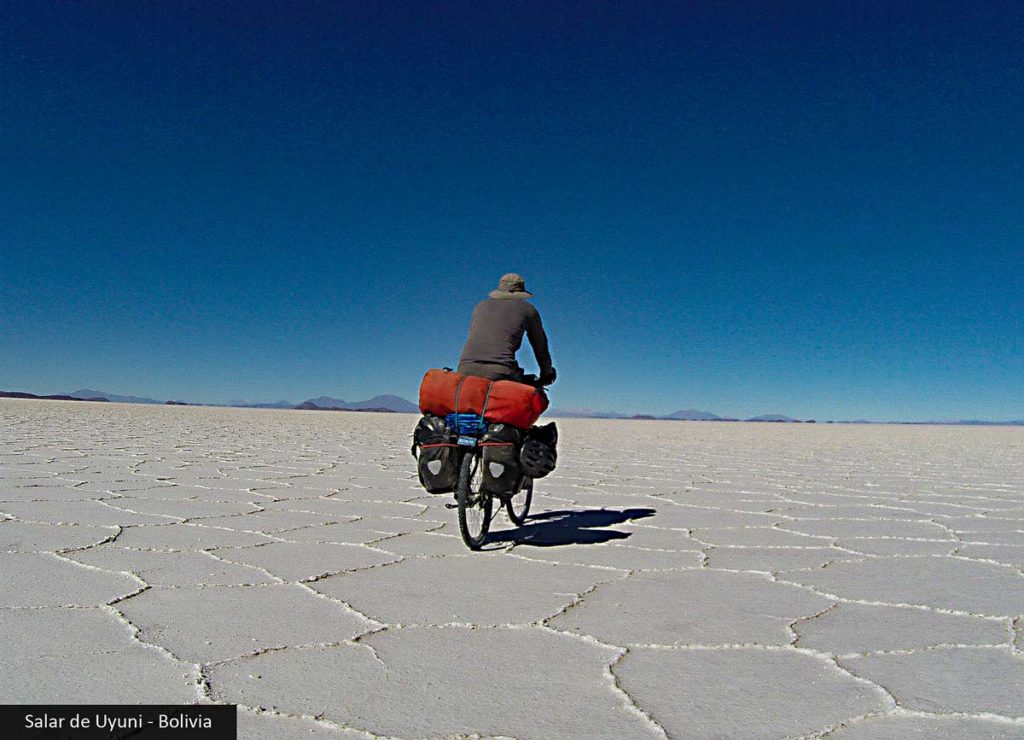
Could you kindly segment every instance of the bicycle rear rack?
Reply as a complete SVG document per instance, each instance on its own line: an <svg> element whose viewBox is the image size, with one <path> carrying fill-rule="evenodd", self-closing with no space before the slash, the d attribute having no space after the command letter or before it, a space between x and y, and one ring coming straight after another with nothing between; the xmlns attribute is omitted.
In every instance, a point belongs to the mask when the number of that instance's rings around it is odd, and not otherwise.
<svg viewBox="0 0 1024 740"><path fill-rule="evenodd" d="M478 436L483 434L486 430L488 425L483 418L475 414L462 413L456 414L453 413L446 416L446 422L451 430L460 435L469 435Z"/></svg>

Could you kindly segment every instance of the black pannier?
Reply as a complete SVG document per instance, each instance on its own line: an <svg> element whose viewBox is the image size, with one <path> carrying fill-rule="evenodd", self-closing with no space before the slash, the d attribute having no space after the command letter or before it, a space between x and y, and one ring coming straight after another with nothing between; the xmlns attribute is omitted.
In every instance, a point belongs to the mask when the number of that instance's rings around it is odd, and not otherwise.
<svg viewBox="0 0 1024 740"><path fill-rule="evenodd" d="M522 473L519 462L519 454L522 432L515 427L506 424L496 423L490 425L479 443L482 449L481 462L484 471L480 490L492 494L512 493L518 485Z"/></svg>
<svg viewBox="0 0 1024 740"><path fill-rule="evenodd" d="M525 437L519 457L523 473L534 479L542 478L554 470L557 462L557 427L553 421L543 426L534 427L526 431Z"/></svg>
<svg viewBox="0 0 1024 740"><path fill-rule="evenodd" d="M415 430L412 451L417 460L418 473L420 482L429 493L446 493L455 490L458 477L458 458L455 440L444 418L427 415L420 419Z"/></svg>

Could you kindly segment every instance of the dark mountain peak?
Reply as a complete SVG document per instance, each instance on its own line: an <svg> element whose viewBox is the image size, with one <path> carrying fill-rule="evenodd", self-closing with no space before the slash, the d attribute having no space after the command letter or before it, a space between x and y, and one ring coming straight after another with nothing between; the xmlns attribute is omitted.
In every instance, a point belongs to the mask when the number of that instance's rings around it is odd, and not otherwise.
<svg viewBox="0 0 1024 740"><path fill-rule="evenodd" d="M34 399L35 400L54 400L77 401L106 402L109 400L102 397L92 397L82 398L66 394L40 395L24 392L0 391L0 398Z"/></svg>
<svg viewBox="0 0 1024 740"><path fill-rule="evenodd" d="M382 411L402 413L418 413L418 406L398 396L387 394L373 397L364 401L348 402L333 397L323 396L309 399L296 407L302 409L322 409L360 411Z"/></svg>
<svg viewBox="0 0 1024 740"><path fill-rule="evenodd" d="M85 400L93 398L104 398L112 402L125 403L163 404L163 402L151 398L130 396L114 394L92 389L82 389L66 394L74 398Z"/></svg>
<svg viewBox="0 0 1024 740"><path fill-rule="evenodd" d="M604 419L621 419L628 418L627 414L617 412L605 411L599 411L583 408L554 408L548 410L547 415L556 418L581 418Z"/></svg>
<svg viewBox="0 0 1024 740"><path fill-rule="evenodd" d="M383 409L396 412L405 413L418 413L419 409L418 405L411 402L399 396L391 394L382 394L363 402L359 402L359 405L378 410Z"/></svg>
<svg viewBox="0 0 1024 740"><path fill-rule="evenodd" d="M685 409L669 414L667 418L679 420L720 420L722 417L710 412L694 409Z"/></svg>
<svg viewBox="0 0 1024 740"><path fill-rule="evenodd" d="M292 409L297 405L293 402L285 400L281 400L274 402L258 402L242 400L232 400L227 405L232 407L245 408L272 409Z"/></svg>

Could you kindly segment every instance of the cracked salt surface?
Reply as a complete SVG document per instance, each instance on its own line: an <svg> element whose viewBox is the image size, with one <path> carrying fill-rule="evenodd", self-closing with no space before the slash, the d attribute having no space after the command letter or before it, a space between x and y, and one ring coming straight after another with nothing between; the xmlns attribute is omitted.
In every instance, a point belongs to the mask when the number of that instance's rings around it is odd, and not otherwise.
<svg viewBox="0 0 1024 740"><path fill-rule="evenodd" d="M4 635L5 680L0 681L0 702L236 702L242 737L706 737L904 737L1024 737L1024 435L1021 430L564 421L560 470L538 484L531 520L515 529L498 513L489 550L471 555L462 544L445 496L428 496L418 487L407 445L413 417L64 403L0 400L0 549L0 630Z"/></svg>

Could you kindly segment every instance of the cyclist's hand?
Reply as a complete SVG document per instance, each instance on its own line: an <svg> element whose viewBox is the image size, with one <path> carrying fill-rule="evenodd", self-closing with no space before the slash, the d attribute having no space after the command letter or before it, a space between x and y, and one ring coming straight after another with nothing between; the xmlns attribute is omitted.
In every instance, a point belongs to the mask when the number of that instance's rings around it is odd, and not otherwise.
<svg viewBox="0 0 1024 740"><path fill-rule="evenodd" d="M540 384L545 386L550 385L556 380L557 374L555 368L551 367L549 371L541 374L540 379Z"/></svg>

